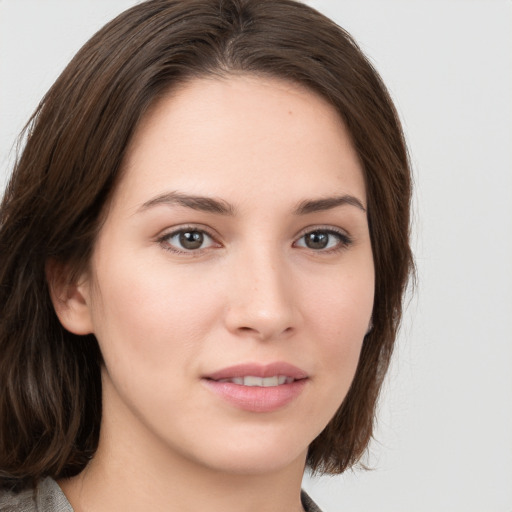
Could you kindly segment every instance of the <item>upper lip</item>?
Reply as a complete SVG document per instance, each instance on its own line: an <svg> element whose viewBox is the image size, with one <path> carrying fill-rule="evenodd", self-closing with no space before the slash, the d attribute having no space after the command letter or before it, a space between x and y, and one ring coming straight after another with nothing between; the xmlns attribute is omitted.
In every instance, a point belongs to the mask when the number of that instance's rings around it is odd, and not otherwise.
<svg viewBox="0 0 512 512"><path fill-rule="evenodd" d="M308 374L303 370L291 364L284 362L274 362L269 364L249 363L243 364L239 364L221 369L208 374L203 377L212 380L230 379L238 377L251 376L265 378L265 377L282 376L290 377L296 380L307 378Z"/></svg>

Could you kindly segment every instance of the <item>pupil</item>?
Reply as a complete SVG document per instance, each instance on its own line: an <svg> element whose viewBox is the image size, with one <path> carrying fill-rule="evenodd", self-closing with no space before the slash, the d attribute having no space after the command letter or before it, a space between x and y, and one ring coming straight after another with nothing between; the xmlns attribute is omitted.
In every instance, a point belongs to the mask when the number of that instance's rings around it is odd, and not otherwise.
<svg viewBox="0 0 512 512"><path fill-rule="evenodd" d="M308 248L315 249L322 249L326 247L328 243L328 234L321 232L311 232L306 237L306 244Z"/></svg>
<svg viewBox="0 0 512 512"><path fill-rule="evenodd" d="M196 231L186 232L181 233L179 237L180 243L185 249L196 249L200 248L203 242L204 238L203 233Z"/></svg>

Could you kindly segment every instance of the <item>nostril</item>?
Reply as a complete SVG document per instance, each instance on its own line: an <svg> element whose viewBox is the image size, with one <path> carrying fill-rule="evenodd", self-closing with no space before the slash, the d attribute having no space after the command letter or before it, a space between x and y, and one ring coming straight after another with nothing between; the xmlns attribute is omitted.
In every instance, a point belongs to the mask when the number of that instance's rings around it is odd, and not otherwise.
<svg viewBox="0 0 512 512"><path fill-rule="evenodd" d="M231 303L226 311L224 319L225 325L230 332L242 337L256 337L263 340L285 337L289 337L295 330L297 318L295 308L287 301L280 304L264 302L257 300L242 301L238 299Z"/></svg>
<svg viewBox="0 0 512 512"><path fill-rule="evenodd" d="M287 327L281 331L272 329L268 331L263 328L259 329L246 326L241 326L236 330L241 334L256 335L262 338L271 338L284 336L288 336L293 332L294 328L292 327Z"/></svg>

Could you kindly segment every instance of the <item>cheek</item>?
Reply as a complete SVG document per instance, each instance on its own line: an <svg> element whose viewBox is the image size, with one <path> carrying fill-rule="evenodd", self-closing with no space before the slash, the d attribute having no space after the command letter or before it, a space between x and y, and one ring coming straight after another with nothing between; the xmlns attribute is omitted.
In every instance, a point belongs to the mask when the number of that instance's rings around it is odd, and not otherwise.
<svg viewBox="0 0 512 512"><path fill-rule="evenodd" d="M356 260L354 264L338 270L331 271L325 275L312 275L304 284L303 295L307 305L304 309L308 314L311 322L315 323L317 328L329 331L332 339L351 338L366 333L373 309L374 293L375 282L374 277L373 260L368 256L361 260Z"/></svg>
<svg viewBox="0 0 512 512"><path fill-rule="evenodd" d="M126 259L116 261L116 265L106 264L99 267L97 279L102 285L94 302L94 317L95 333L99 341L106 362L123 360L132 367L135 360L138 366L146 365L151 367L151 371L165 370L169 365L169 361L183 362L194 357L202 339L211 328L218 314L214 293L206 293L199 283L181 269L174 269L168 265L163 265L151 260L143 264Z"/></svg>
<svg viewBox="0 0 512 512"><path fill-rule="evenodd" d="M343 389L348 390L358 363L363 340L368 330L373 308L374 294L374 279L373 262L369 257L365 264L353 269L349 269L345 272L333 273L330 279L324 280L322 286L315 286L311 283L308 287L310 291L307 295L307 322L310 326L310 334L316 340L315 347L323 355L319 360L321 366L320 373L330 380L335 389Z"/></svg>

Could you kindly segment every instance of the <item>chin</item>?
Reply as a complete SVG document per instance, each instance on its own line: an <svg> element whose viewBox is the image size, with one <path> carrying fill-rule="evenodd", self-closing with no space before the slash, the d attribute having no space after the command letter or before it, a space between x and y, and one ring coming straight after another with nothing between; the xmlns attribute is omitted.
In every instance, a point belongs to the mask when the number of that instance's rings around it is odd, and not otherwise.
<svg viewBox="0 0 512 512"><path fill-rule="evenodd" d="M216 457L211 457L209 468L225 473L250 476L267 475L273 473L278 473L288 469L293 466L297 467L298 471L303 472L307 453L307 448L300 451L291 453L289 450L278 449L270 450L247 450L243 448L238 449L226 449L226 453Z"/></svg>
<svg viewBox="0 0 512 512"><path fill-rule="evenodd" d="M198 442L190 447L193 451L192 458L196 463L215 471L233 474L246 475L261 475L280 472L293 466L297 466L297 471L303 472L309 444L313 435L306 435L297 428L291 436L288 428L280 432L266 428L261 429L252 428L238 435L214 436L202 443Z"/></svg>

